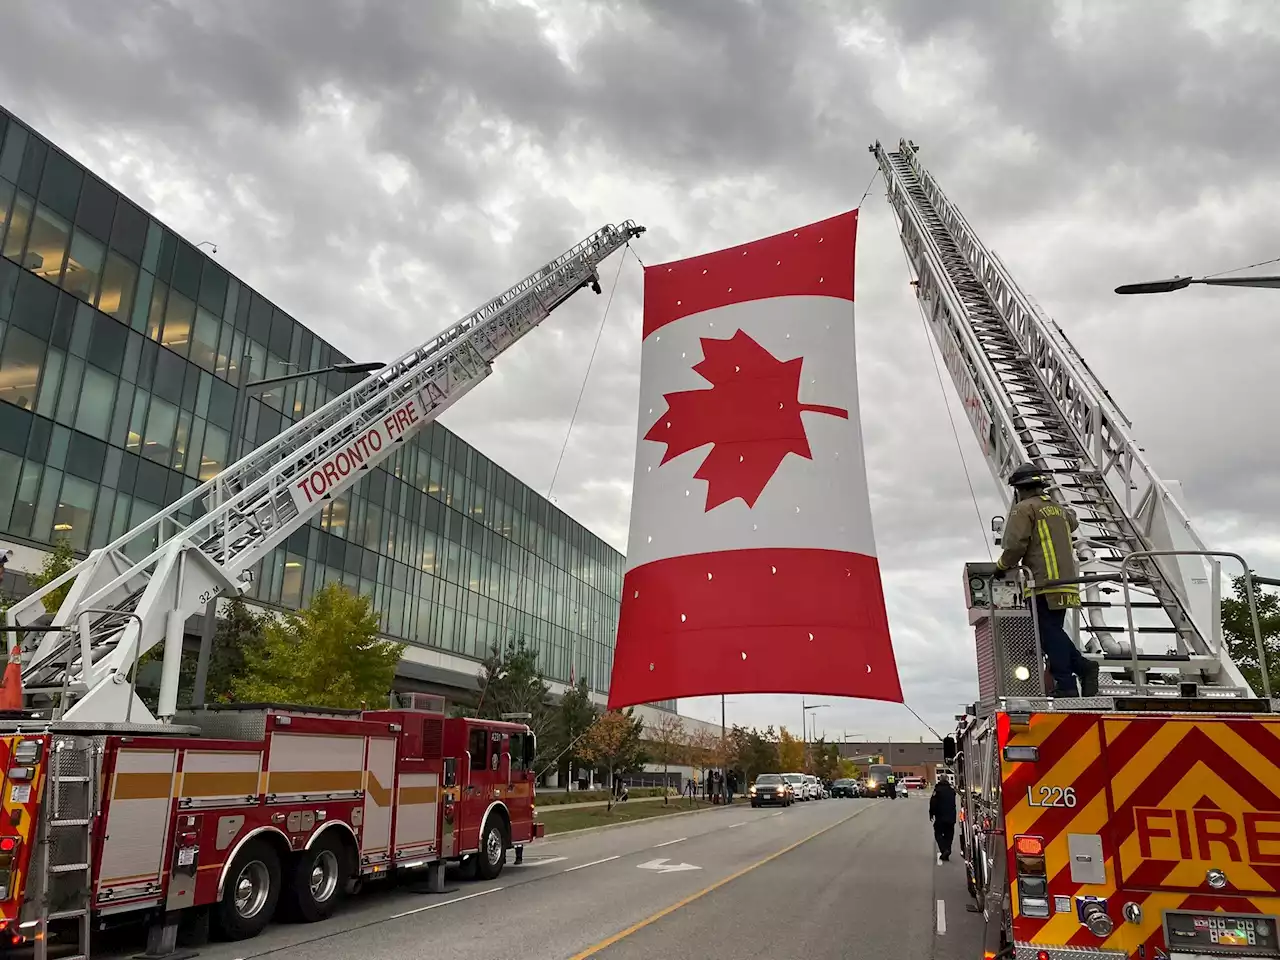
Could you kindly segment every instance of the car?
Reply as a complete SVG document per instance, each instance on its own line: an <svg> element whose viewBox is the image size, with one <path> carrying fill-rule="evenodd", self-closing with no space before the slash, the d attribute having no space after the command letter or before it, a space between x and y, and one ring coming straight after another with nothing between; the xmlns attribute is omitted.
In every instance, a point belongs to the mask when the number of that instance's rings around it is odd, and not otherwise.
<svg viewBox="0 0 1280 960"><path fill-rule="evenodd" d="M851 798L857 796L856 789L856 780L841 778L833 781L831 786L830 793L833 798Z"/></svg>
<svg viewBox="0 0 1280 960"><path fill-rule="evenodd" d="M816 800L823 799L824 795L824 791L822 783L816 776L810 775L805 775L805 779L810 798Z"/></svg>
<svg viewBox="0 0 1280 960"><path fill-rule="evenodd" d="M795 801L805 801L811 799L809 793L809 789L805 775L798 773L786 773L781 775L791 788L793 795Z"/></svg>
<svg viewBox="0 0 1280 960"><path fill-rule="evenodd" d="M764 773L758 775L748 791L750 805L754 808L766 805L773 805L790 806L794 799L792 790L790 785L782 775L774 773Z"/></svg>
<svg viewBox="0 0 1280 960"><path fill-rule="evenodd" d="M924 779L920 777L905 777L900 782L900 786L902 790L909 792L914 792L923 791L926 786Z"/></svg>

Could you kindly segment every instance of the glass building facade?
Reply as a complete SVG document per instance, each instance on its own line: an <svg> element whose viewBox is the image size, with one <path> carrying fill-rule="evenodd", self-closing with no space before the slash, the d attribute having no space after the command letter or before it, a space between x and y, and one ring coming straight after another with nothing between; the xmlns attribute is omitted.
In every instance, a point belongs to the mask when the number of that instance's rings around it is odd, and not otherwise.
<svg viewBox="0 0 1280 960"><path fill-rule="evenodd" d="M6 112L0 109L0 537L41 545L65 538L81 553L111 542L245 453L353 385L349 375L329 373L246 395L241 429L232 424L238 392L246 382L344 363L348 358ZM538 650L547 678L563 682L573 673L604 692L610 673L624 563L622 555L447 429L434 423L353 489L330 503L255 570L252 599L280 607L298 607L322 584L336 580L371 598L388 637L474 659L505 638L521 637Z"/></svg>

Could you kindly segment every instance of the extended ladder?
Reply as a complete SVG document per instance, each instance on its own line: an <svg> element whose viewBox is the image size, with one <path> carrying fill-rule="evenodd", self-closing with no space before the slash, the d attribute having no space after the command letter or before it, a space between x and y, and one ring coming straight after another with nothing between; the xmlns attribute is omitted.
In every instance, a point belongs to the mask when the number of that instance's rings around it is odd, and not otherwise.
<svg viewBox="0 0 1280 960"><path fill-rule="evenodd" d="M84 721L149 722L152 715L131 688L130 669L141 655L161 641L165 642L159 714L170 717L175 710L183 630L186 619L219 595L241 593L253 566L318 511L333 495L346 489L489 375L493 361L577 291L588 285L600 293L598 264L645 230L631 221L605 226L485 305L297 423L13 607L6 613L11 626L30 625L43 614L42 598L67 583L72 584L52 623L69 629L46 635L23 668L27 694L57 699L56 715Z"/></svg>
<svg viewBox="0 0 1280 960"><path fill-rule="evenodd" d="M1005 479L1019 463L1031 461L1057 477L1057 496L1077 511L1090 574L1115 575L1128 555L1127 572L1143 596L1131 605L1137 649L1127 651L1120 641L1131 629L1118 586L1091 585L1085 590L1080 628L1089 636L1084 648L1109 674L1131 673L1132 654L1138 654L1141 673L1166 671L1219 689L1220 694L1250 695L1249 687L1222 644L1218 607L1219 571L1199 557L1149 558L1149 551L1206 551L1168 485L1159 479L1130 433L1130 423L1060 329L1017 287L1002 262L981 243L972 227L919 162L915 145L904 139L896 152L873 145L900 228L900 238L914 271L917 296L1002 497L1009 494ZM1132 675L1123 680L1113 675L1111 687L1140 686Z"/></svg>

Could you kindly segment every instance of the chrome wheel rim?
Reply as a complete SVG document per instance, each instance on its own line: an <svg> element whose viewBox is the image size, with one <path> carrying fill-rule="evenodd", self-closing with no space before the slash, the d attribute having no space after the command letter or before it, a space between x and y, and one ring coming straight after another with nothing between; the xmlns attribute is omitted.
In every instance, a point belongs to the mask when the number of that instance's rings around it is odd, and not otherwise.
<svg viewBox="0 0 1280 960"><path fill-rule="evenodd" d="M486 840L486 854L488 862L492 865L496 865L502 857L503 851L503 845L502 838L499 831L495 829L489 831Z"/></svg>
<svg viewBox="0 0 1280 960"><path fill-rule="evenodd" d="M333 851L327 849L321 851L313 863L309 881L311 897L316 903L323 903L332 897L337 887L338 873L338 863L336 855Z"/></svg>
<svg viewBox="0 0 1280 960"><path fill-rule="evenodd" d="M236 912L241 918L250 919L254 917L263 909L269 893L270 879L266 865L261 860L254 860L244 866L237 877L234 888L234 904Z"/></svg>

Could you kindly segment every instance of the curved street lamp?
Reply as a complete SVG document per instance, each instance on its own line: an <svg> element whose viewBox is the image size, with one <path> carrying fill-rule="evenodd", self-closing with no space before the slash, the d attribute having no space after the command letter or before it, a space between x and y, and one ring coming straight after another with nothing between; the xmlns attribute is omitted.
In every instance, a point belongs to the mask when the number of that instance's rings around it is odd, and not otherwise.
<svg viewBox="0 0 1280 960"><path fill-rule="evenodd" d="M1184 289L1193 284L1234 287L1247 287L1280 289L1280 276L1268 276L1238 277L1211 277L1197 278L1176 276L1169 279L1134 283L1118 286L1114 292L1123 295L1166 293Z"/></svg>

